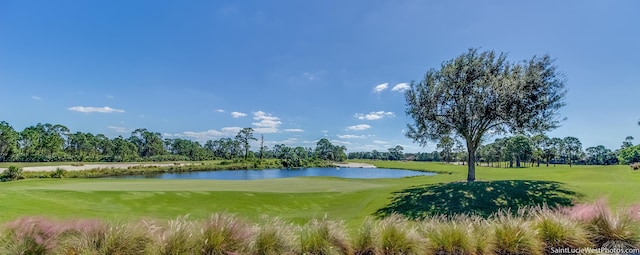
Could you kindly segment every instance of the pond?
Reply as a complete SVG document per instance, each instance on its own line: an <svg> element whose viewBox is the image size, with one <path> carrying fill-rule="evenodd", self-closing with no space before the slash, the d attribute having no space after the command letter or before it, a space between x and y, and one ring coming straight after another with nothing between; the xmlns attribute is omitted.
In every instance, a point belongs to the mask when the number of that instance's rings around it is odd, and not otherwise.
<svg viewBox="0 0 640 255"><path fill-rule="evenodd" d="M252 170L223 170L177 173L168 173L153 175L117 177L126 179L139 178L166 179L198 179L221 180L252 180L263 179L284 178L308 176L328 176L344 178L362 178L366 179L381 178L398 178L414 176L428 176L435 175L435 173L406 170L379 168L300 168L298 169L274 169Z"/></svg>

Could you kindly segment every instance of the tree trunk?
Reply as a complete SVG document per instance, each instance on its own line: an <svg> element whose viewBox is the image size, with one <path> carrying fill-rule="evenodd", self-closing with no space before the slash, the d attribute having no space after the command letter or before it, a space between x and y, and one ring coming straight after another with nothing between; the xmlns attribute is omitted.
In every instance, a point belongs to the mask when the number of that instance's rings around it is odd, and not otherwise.
<svg viewBox="0 0 640 255"><path fill-rule="evenodd" d="M475 152L475 147L474 149L470 148L472 146L467 146L468 148L468 155L467 159L468 173L467 181L470 182L474 182L476 178L475 177L475 156L474 158Z"/></svg>

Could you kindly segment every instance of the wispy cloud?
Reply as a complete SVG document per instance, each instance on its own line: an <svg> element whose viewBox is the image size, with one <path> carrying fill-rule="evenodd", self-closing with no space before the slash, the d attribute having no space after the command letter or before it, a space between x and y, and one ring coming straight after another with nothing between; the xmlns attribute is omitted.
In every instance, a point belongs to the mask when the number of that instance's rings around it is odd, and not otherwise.
<svg viewBox="0 0 640 255"><path fill-rule="evenodd" d="M282 140L265 140L263 145L267 146L272 147L276 145L283 144L290 146L296 147L297 146L308 147L317 143L317 141L305 140L301 140L297 138L293 137L292 137Z"/></svg>
<svg viewBox="0 0 640 255"><path fill-rule="evenodd" d="M408 83L399 83L396 85L391 89L392 91L403 92L409 89L410 89L410 87Z"/></svg>
<svg viewBox="0 0 640 255"><path fill-rule="evenodd" d="M215 130L197 131L198 132L192 131L186 131L181 133L175 134L164 134L164 136L169 137L189 138L197 141L204 142L208 140L212 140L223 137L229 137L234 136L243 128L239 127L224 127L219 130Z"/></svg>
<svg viewBox="0 0 640 255"><path fill-rule="evenodd" d="M374 112L371 112L367 114L363 114L357 113L353 116L361 120L377 120L381 119L385 117L393 117L396 115L392 112L378 111Z"/></svg>
<svg viewBox="0 0 640 255"><path fill-rule="evenodd" d="M279 131L278 127L282 123L279 118L271 115L271 114L263 112L264 111L257 111L259 112L254 112L254 116L253 119L259 122L252 122L252 124L257 128L254 128L254 131L258 133L275 133Z"/></svg>
<svg viewBox="0 0 640 255"><path fill-rule="evenodd" d="M30 97L34 100L42 100L42 97L36 96L35 96Z"/></svg>
<svg viewBox="0 0 640 255"><path fill-rule="evenodd" d="M371 126L366 124L358 124L360 125L356 125L347 127L347 130L352 130L356 131L365 130L371 128Z"/></svg>
<svg viewBox="0 0 640 255"><path fill-rule="evenodd" d="M303 129L299 129L295 128L297 129L284 129L285 132L304 132L304 131Z"/></svg>
<svg viewBox="0 0 640 255"><path fill-rule="evenodd" d="M223 113L226 111L223 109L216 109L216 112Z"/></svg>
<svg viewBox="0 0 640 255"><path fill-rule="evenodd" d="M121 113L126 111L119 109L115 109L107 106L103 107L91 107L79 106L75 106L73 107L68 108L68 110L86 113L91 113L95 112L102 113L110 113L119 112Z"/></svg>
<svg viewBox="0 0 640 255"><path fill-rule="evenodd" d="M390 142L379 140L373 140L373 143L378 144L387 144Z"/></svg>
<svg viewBox="0 0 640 255"><path fill-rule="evenodd" d="M352 145L354 143L352 143L348 141L335 140L331 140L330 142L336 144L348 146Z"/></svg>
<svg viewBox="0 0 640 255"><path fill-rule="evenodd" d="M108 126L107 128L116 131L114 132L123 133L129 133L131 130L124 127L118 126Z"/></svg>
<svg viewBox="0 0 640 255"><path fill-rule="evenodd" d="M236 111L230 113L233 118L238 118L243 117L248 115L246 113L238 112L234 112Z"/></svg>
<svg viewBox="0 0 640 255"><path fill-rule="evenodd" d="M303 84L313 82L321 79L326 73L326 71L322 70L318 70L316 71L307 71L300 73L295 74L288 77L288 81L294 84L300 85L301 82Z"/></svg>
<svg viewBox="0 0 640 255"><path fill-rule="evenodd" d="M310 81L314 80L316 77L316 75L312 73L308 72L304 72L303 75L304 78L309 80Z"/></svg>
<svg viewBox="0 0 640 255"><path fill-rule="evenodd" d="M373 90L375 93L379 93L387 89L388 87L388 83L381 83L383 84L376 85Z"/></svg>
<svg viewBox="0 0 640 255"><path fill-rule="evenodd" d="M105 97L109 99L113 99L115 97L112 95L106 95Z"/></svg>
<svg viewBox="0 0 640 255"><path fill-rule="evenodd" d="M338 138L345 139L359 139L366 138L366 136L364 135L352 135L346 134L348 135L337 135Z"/></svg>

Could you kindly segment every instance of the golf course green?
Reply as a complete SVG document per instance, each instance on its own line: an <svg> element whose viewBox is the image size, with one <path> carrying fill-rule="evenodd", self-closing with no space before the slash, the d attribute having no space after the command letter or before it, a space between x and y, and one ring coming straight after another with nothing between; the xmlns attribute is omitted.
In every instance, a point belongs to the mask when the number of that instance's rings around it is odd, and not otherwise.
<svg viewBox="0 0 640 255"><path fill-rule="evenodd" d="M204 218L216 212L232 213L250 220L257 220L263 215L276 216L289 221L302 224L313 218L327 217L346 221L349 226L358 226L365 217L380 214L383 208L393 209L393 201L397 202L406 191L426 190L420 194L427 194L432 183L444 190L451 185L465 185L466 166L437 163L389 161L358 161L373 164L377 167L433 171L439 175L390 179L345 179L329 177L310 177L240 181L200 180L114 179L28 179L0 183L0 223L21 217L39 215L61 219L80 218L95 218L113 221L148 219L172 219L186 215L195 219ZM501 168L477 167L478 180L474 186L466 186L463 196L473 204L491 207L505 201L502 205L513 206L524 197L540 197L542 201L552 201L558 190L573 202L589 202L605 197L613 208L619 208L640 202L640 171L634 171L625 165L605 166L577 166L554 165L524 168ZM451 203L433 206L440 208L454 207L459 211L465 211L465 204L453 206L454 201L439 196L439 203ZM482 195L496 193L495 197Z"/></svg>

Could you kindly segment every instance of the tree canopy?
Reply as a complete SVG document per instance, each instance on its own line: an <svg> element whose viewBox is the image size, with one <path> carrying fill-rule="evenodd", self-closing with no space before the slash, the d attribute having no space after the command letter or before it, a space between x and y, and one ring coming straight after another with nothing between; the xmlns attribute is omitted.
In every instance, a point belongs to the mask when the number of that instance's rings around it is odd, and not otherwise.
<svg viewBox="0 0 640 255"><path fill-rule="evenodd" d="M475 152L487 134L520 133L542 133L557 127L560 122L558 110L564 105L565 89L565 79L556 69L550 56L546 55L541 57L535 56L529 60L514 63L507 61L505 53L496 54L493 50L481 52L477 49L469 49L466 53L443 63L439 70L431 69L427 72L423 80L417 83L412 82L410 89L405 92L406 106L406 113L413 119L413 123L409 124L406 136L424 146L430 141L438 141L444 137L451 136L459 137L466 143L468 170L467 181L475 181Z"/></svg>

